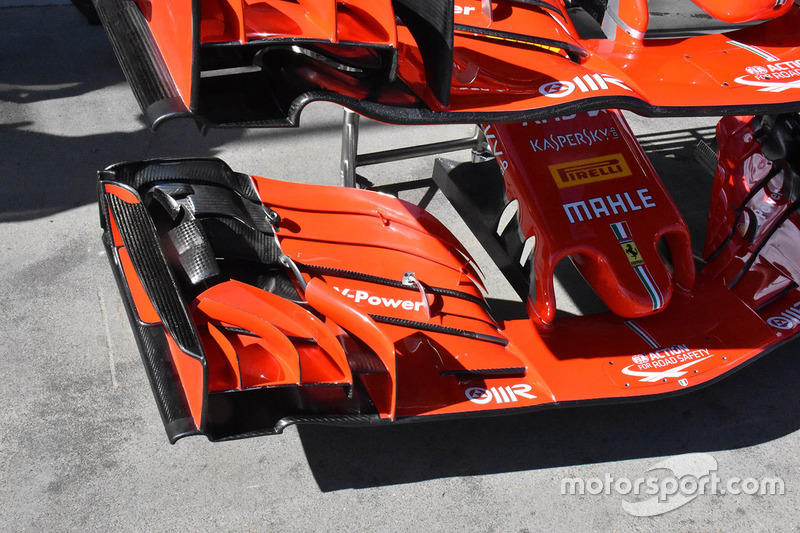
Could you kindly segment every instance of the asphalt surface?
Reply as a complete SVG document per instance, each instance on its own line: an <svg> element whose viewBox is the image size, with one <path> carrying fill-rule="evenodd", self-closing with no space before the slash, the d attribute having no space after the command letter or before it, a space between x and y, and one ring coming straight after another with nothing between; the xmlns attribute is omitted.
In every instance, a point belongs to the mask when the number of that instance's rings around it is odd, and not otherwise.
<svg viewBox="0 0 800 533"><path fill-rule="evenodd" d="M566 409L516 416L375 428L291 427L281 436L214 444L196 436L169 446L101 243L95 195L95 171L117 161L163 156L221 156L236 170L294 181L337 184L341 110L332 105L311 105L296 130L214 131L203 138L191 124L169 123L156 133L148 131L100 27L88 25L74 9L63 2L0 2L0 504L0 530L204 531L319 531L347 529L357 531L757 531L798 529L800 425L798 343L787 345L717 384L676 398L630 405ZM662 461L683 461L685 453L714 458L720 478L781 478L785 495L700 495L675 510L657 516L635 517L622 507L634 498L613 490L608 494L563 495L561 489L564 478L641 478ZM713 136L713 120L651 120L631 116L632 124L700 241L711 179L691 159L696 140ZM471 127L394 128L365 121L361 132L363 151L468 135ZM425 206L449 225L485 266L488 262L440 192L412 184L400 196ZM430 175L431 158L363 171L378 186L425 178ZM508 297L509 288L493 278L492 296Z"/></svg>

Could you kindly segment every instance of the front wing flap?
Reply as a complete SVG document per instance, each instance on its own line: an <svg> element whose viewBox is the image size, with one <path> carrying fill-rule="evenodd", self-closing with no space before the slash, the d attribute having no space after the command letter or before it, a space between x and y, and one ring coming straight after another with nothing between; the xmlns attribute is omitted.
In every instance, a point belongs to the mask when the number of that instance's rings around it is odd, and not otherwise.
<svg viewBox="0 0 800 533"><path fill-rule="evenodd" d="M700 31L688 26L659 32L642 1L617 1L591 16L574 2L546 1L419 0L267 1L253 4L224 0L164 1L97 0L97 7L115 51L149 123L155 127L167 118L190 115L207 126L297 126L302 108L316 100L334 101L372 118L389 123L469 123L531 120L595 109L631 109L647 115L682 116L779 113L800 108L797 82L800 72L799 6L793 2L779 3L779 9L764 9L762 3L701 1L710 14L675 14L674 21L706 20L713 25Z"/></svg>

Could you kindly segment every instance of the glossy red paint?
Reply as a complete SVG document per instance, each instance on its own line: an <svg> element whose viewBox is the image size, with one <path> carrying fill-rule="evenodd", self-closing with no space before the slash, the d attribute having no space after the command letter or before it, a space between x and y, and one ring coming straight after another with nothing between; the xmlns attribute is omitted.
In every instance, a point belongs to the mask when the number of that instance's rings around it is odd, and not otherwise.
<svg viewBox="0 0 800 533"><path fill-rule="evenodd" d="M746 22L777 17L787 12L791 7L791 2L780 0L739 0L735 1L715 0L692 0L699 6L713 17L726 22Z"/></svg>
<svg viewBox="0 0 800 533"><path fill-rule="evenodd" d="M704 254L709 260L704 272L731 288L755 309L776 300L786 302L786 293L795 287L798 279L796 243L800 237L800 220L796 213L798 194L794 172L783 159L773 162L764 154L765 148L759 138L770 144L768 128L760 124L756 132L753 117L724 117L718 125L719 162L712 192L712 199Z"/></svg>
<svg viewBox="0 0 800 533"><path fill-rule="evenodd" d="M487 125L484 130L504 175L508 199L519 201L519 220L525 239L535 239L531 259L537 283L531 304L541 322L550 326L555 316L554 269L560 261L569 257L584 277L612 311L621 316L632 318L646 316L662 310L669 304L676 283L685 290L691 289L694 279L694 268L688 228L619 111L604 111L555 118L537 122ZM669 246L674 267L670 272L659 254L657 244L663 237Z"/></svg>
<svg viewBox="0 0 800 533"><path fill-rule="evenodd" d="M142 8L153 36L163 57L167 67L181 98L189 109L191 103L194 61L193 21L193 0L170 0L169 2L151 1L144 2L140 0L137 4Z"/></svg>
<svg viewBox="0 0 800 533"><path fill-rule="evenodd" d="M147 327L165 339L162 358L174 372L194 426L202 431L221 422L209 421L210 406L220 398L266 398L281 402L280 415L258 431L278 431L296 418L365 415L385 420L493 412L587 401L617 400L671 393L714 380L800 333L800 224L794 155L791 123L771 125L748 116L724 117L717 129L719 163L714 182L702 268L696 273L687 226L619 110L602 110L563 115L571 106L628 107L673 114L708 113L728 107L797 109L800 72L800 8L794 3L696 1L709 13L724 21L772 20L726 33L655 40L645 38L650 18L644 0L620 2L613 38L581 39L562 1L543 5L465 0L454 7L453 72L448 99L437 93L410 28L397 24L391 0L203 1L195 11L187 0L139 4L182 100L192 112L203 113L192 100L203 65L197 50L251 50L272 44L309 90L367 100L377 89L364 66L391 49L391 85L373 102L434 113L493 113L500 121L483 124L524 241L531 240L532 285L524 318L499 317L486 301L481 272L463 245L432 215L409 203L369 191L282 182L256 176L241 181L220 198L249 207L226 216L246 244L267 249L254 268L278 272L271 282L288 284L279 291L256 275L239 279L236 267L188 283L171 230L195 221L187 248L210 241L199 218L220 215L195 212L189 197L235 181L222 169L214 182L193 160L174 187L152 196L146 179L137 191L109 170L101 190L107 246L129 298L135 328ZM610 311L586 316L557 316L553 277L556 264L568 257ZM191 321L182 334L197 341L197 354L179 343L169 321L187 311ZM552 110L556 117L523 122L513 112ZM229 261L210 246L193 250L206 261ZM269 58L255 53L236 68L262 67ZM126 217L117 217L110 199L123 200ZM170 167L171 176L184 170L178 162L152 162ZM261 217L251 228L244 220L255 212ZM669 254L657 247L663 239Z"/></svg>
<svg viewBox="0 0 800 533"><path fill-rule="evenodd" d="M363 387L381 417L388 419L481 412L667 393L713 380L791 335L799 323L791 308L800 298L795 292L759 314L717 280L701 273L692 287L672 284L672 297L657 314L649 312L633 319L612 313L575 317L554 317L548 327L535 317L497 322L488 312L480 290L466 273L470 261L447 230L413 205L379 194L323 186L290 184L253 176L261 196L283 217L279 237L282 248L303 270L306 287L297 286L306 301L299 305L237 281L223 281L200 294L190 306L205 353L202 362L192 358L170 340L170 350L198 427L202 427L202 398L216 391L310 385L324 383ZM592 235L606 244L592 248L593 254L625 254L606 219L595 229L572 230L561 207L544 209L561 222L545 227L548 234L563 231L565 239L587 239ZM629 272L630 264L625 258L603 273L641 293ZM425 312L418 289L395 284L409 270L430 289L426 296L430 314ZM652 247L659 229L631 219L630 228L650 228L652 236L638 239L639 251ZM552 173L543 173L537 187L556 196L560 190ZM585 190L625 179L652 179L647 175L619 177L581 185ZM375 278L354 279L344 272L324 268L367 273ZM123 269L129 286L136 287L134 271ZM208 385L202 384L203 360L208 367ZM587 117L571 123L598 126ZM535 211L533 203L525 203L526 217ZM430 292L438 286L458 293Z"/></svg>
<svg viewBox="0 0 800 533"><path fill-rule="evenodd" d="M175 1L140 4L186 107L200 112L191 100L193 86L204 68L197 54L201 47L222 44L265 46L303 39L318 45L327 43L333 58L340 43L343 59L351 46L395 48L398 52L397 77L433 111L456 113L481 112L509 112L554 107L591 98L618 100L617 107L648 105L664 113L687 114L687 108L780 104L798 99L795 81L800 73L800 41L795 30L800 22L800 8L792 2L725 2L697 0L697 4L718 20L731 23L761 20L766 22L732 32L707 35L677 35L672 39L644 39L650 20L645 0L622 1L615 16L620 22L610 39L581 39L562 1L551 2L551 9L525 3L493 2L488 13L479 0L465 0L457 5L455 14L454 67L449 103L443 106L427 85L420 49L407 27L397 25L390 0L325 0L242 2L235 0L205 0L199 3L200 20L194 20L190 0ZM320 66L302 75L321 89L358 98L367 97L361 79ZM383 97L397 105L412 95ZM199 38L193 45L192 24L199 24Z"/></svg>
<svg viewBox="0 0 800 533"><path fill-rule="evenodd" d="M124 247L120 247L118 251L121 267L129 284L130 293L134 303L134 308L137 314L137 318L143 322L149 324L155 324L160 323L160 319L151 302L131 262L130 257L127 251Z"/></svg>

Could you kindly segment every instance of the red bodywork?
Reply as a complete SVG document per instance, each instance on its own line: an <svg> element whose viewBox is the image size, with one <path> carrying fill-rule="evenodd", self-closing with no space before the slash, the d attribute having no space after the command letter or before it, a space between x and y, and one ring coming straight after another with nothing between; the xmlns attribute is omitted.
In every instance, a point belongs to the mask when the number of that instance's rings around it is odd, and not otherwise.
<svg viewBox="0 0 800 533"><path fill-rule="evenodd" d="M508 198L519 202L519 222L525 237L536 239L532 258L536 288L531 303L536 317L545 324L552 324L556 309L553 275L556 263L570 256L579 270L609 308L618 315L631 318L646 316L663 309L669 304L676 283L684 289L691 289L695 278L689 232L678 211L619 111L603 111L529 123L496 124L485 127L485 131L504 176ZM673 272L668 271L655 247L661 238L666 238L675 263ZM597 143L597 150L586 150Z"/></svg>
<svg viewBox="0 0 800 533"><path fill-rule="evenodd" d="M522 255L514 258L527 277L526 317L498 315L487 302L480 271L458 240L430 214L409 203L369 191L297 184L235 174L219 161L160 161L115 165L101 175L100 194L107 243L156 390L174 388L179 399L161 402L171 439L199 431L214 439L276 432L293 422L373 422L633 398L673 392L712 381L794 335L800 325L800 242L792 119L751 115L796 109L800 74L800 8L789 2L695 2L722 23L751 23L714 33L649 40L650 18L646 1L625 2L590 29L603 31L590 37L564 2L464 1L428 4L407 0L191 1L139 2L137 13L148 31L176 97L150 98L138 88L146 113L168 101L171 109L212 125L287 125L305 104L318 98L337 101L378 119L397 122L479 121L498 168L504 197L493 232L516 228ZM694 261L688 226L620 112L607 107L677 115L750 112L722 119L717 129L718 158L703 259ZM608 310L598 314L568 317L556 312L555 267L568 258ZM225 77L249 82L263 75L275 92L245 94ZM230 251L230 239L239 239L250 255ZM251 108L218 107L221 96ZM248 422L239 424L237 406L248 405ZM433 30L413 17L427 12ZM453 67L444 78L432 65Z"/></svg>
<svg viewBox="0 0 800 533"><path fill-rule="evenodd" d="M798 99L800 9L793 2L733 2L698 0L691 16L651 17L646 0L624 0L602 14L585 12L599 9L594 0L566 3L562 1L469 0L424 2L420 0L267 0L256 2L233 0L172 0L168 2L137 1L139 17L144 21L122 29L112 15L132 9L124 0L100 0L101 17L106 13L116 50L123 52L136 25L145 25L153 41L153 79L141 79L142 50L132 51L123 65L149 118L155 125L164 117L188 113L208 125L273 126L296 125L302 108L313 100L330 100L352 107L362 114L388 122L404 123L501 121L558 116L589 109L628 108L655 115L744 114L790 110ZM705 23L698 27L671 27L671 20ZM161 100L169 103L148 109Z"/></svg>

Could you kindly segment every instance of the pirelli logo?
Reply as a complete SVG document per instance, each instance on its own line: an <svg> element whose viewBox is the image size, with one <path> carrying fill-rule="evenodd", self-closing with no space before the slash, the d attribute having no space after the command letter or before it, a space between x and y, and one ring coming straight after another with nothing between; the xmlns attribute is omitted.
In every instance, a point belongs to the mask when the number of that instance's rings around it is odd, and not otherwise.
<svg viewBox="0 0 800 533"><path fill-rule="evenodd" d="M633 175L622 154L617 153L603 156L564 163L549 166L550 172L559 188L564 188L623 177Z"/></svg>

